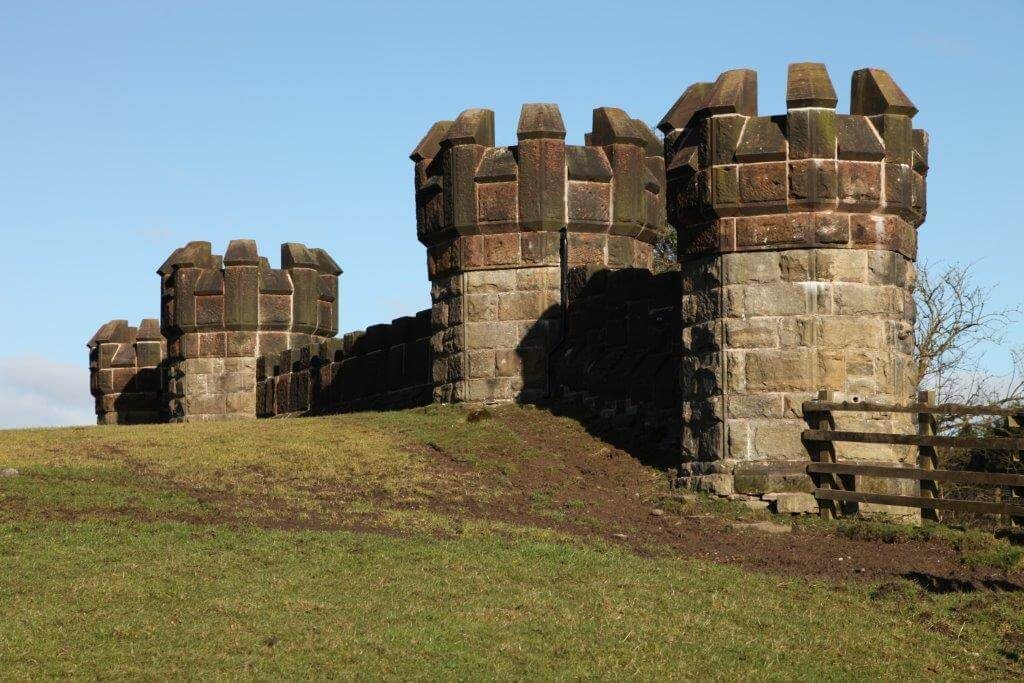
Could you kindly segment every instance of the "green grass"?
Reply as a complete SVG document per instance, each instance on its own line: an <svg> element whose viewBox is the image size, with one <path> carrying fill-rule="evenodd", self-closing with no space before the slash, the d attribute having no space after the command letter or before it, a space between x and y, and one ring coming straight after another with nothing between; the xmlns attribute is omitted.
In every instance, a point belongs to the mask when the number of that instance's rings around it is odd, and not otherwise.
<svg viewBox="0 0 1024 683"><path fill-rule="evenodd" d="M874 601L861 590L838 591L825 586L757 575L726 567L668 559L642 559L623 552L545 539L542 534L506 537L491 530L471 530L445 541L421 535L399 538L373 534L294 532L197 528L185 524L88 522L69 525L43 522L0 526L0 599L5 617L0 636L0 664L10 677L224 677L387 676L399 678L466 677L724 677L726 673L780 679L796 677L889 678L953 677L984 672L984 660L971 648L999 648L998 639L979 631L954 640L920 625L902 609L903 597L889 605Z"/></svg>
<svg viewBox="0 0 1024 683"><path fill-rule="evenodd" d="M641 556L602 541L512 522L489 522L428 505L442 499L501 505L501 480L536 457L558 458L531 447L499 419L468 422L458 409L430 409L383 414L237 424L0 432L0 467L17 467L21 475L0 481L0 678L160 679L453 678L926 679L1014 678L1023 674L1024 598L1010 593L928 595L908 581L836 585L670 556ZM556 509L556 496L546 490L528 499L541 513L577 514L585 503L573 497ZM430 454L439 452L470 467L453 480Z"/></svg>

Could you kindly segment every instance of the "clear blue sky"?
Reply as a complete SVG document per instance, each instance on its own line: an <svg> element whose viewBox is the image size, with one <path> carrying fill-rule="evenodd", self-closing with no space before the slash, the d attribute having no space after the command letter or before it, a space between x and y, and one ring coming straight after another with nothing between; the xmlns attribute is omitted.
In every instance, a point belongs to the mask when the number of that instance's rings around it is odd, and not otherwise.
<svg viewBox="0 0 1024 683"><path fill-rule="evenodd" d="M572 141L580 144L594 106L613 105L654 124L687 85L739 66L758 69L761 113L783 113L786 65L794 61L825 61L846 111L851 70L867 65L888 69L921 110L914 122L932 133L928 220L920 232L923 258L981 261L983 281L999 285L996 304L1015 303L1022 288L1024 141L1017 120L1024 109L1024 2L823 2L801 5L760 2L372 2L60 2L0 0L0 234L6 258L0 272L0 367L31 375L32 354L69 368L86 366L85 342L106 319L158 317L158 283L154 271L171 251L188 240L209 239L220 252L232 237L254 238L274 263L283 240L325 247L342 266L342 330L356 329L425 307L429 302L424 251L415 238L410 151L432 122L473 106L496 110L498 143L511 143L522 102L558 102ZM9 376L6 403L0 386L0 411L22 404ZM71 372L67 396L86 394L80 375ZM1006 367L1005 353L993 350L992 366Z"/></svg>

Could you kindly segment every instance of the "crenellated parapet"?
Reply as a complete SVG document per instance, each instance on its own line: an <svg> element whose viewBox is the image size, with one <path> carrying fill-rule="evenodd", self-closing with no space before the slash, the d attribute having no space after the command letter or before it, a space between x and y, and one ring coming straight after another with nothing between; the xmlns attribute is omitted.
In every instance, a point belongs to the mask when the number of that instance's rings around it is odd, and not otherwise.
<svg viewBox="0 0 1024 683"><path fill-rule="evenodd" d="M168 385L169 413L172 420L255 417L255 358L334 337L338 328L338 277L342 271L325 251L294 243L281 245L281 268L272 268L251 240L233 240L223 256L212 253L209 242L192 242L174 252L158 270L161 280L161 328L168 341L169 370Z"/></svg>
<svg viewBox="0 0 1024 683"><path fill-rule="evenodd" d="M163 382L162 366L166 356L166 342L160 332L159 323L156 319L144 319L138 327L130 326L127 320L113 320L100 327L87 344L89 350L90 390L95 399L98 424L130 424L162 422L165 418L164 402L162 398Z"/></svg>
<svg viewBox="0 0 1024 683"><path fill-rule="evenodd" d="M338 332L338 278L342 270L323 249L309 249L302 244L286 243L281 246L281 268L271 268L267 259L260 255L253 240L232 240L223 256L212 254L209 242L192 242L174 252L160 268L162 312L161 328L169 339L191 334L235 332L271 332L332 337ZM217 355L232 355L227 348Z"/></svg>
<svg viewBox="0 0 1024 683"><path fill-rule="evenodd" d="M455 120L435 123L414 151L418 239L428 248L428 270L432 283L435 398L439 401L493 402L537 399L548 390L547 357L558 337L561 264L610 268L651 267L654 244L665 232L665 182L662 143L653 131L618 108L602 107L593 111L593 130L585 136L585 145L567 145L565 128L558 107L551 104L523 105L514 146L495 146L493 112L485 109L467 109ZM564 250L559 232L566 230Z"/></svg>
<svg viewBox="0 0 1024 683"><path fill-rule="evenodd" d="M585 146L565 144L566 130L556 104L526 104L522 109L517 130L518 145L495 147L493 111L485 109L467 109L454 121L436 122L410 156L414 162L418 237L428 248L430 277L455 271L559 263L558 232L567 227L578 261L619 267L650 266L651 246L665 231L665 180L661 141L646 125L616 108L604 107L593 110L593 130L585 136Z"/></svg>
<svg viewBox="0 0 1024 683"><path fill-rule="evenodd" d="M683 254L719 253L796 247L888 249L913 259L917 249L916 228L924 221L929 135L911 125L917 109L888 73L879 69L861 69L853 74L849 115L836 113L837 96L823 64L806 63L790 65L785 116L757 116L757 73L748 69L724 72L714 83L698 83L687 89L658 125L664 133L670 201L668 219L678 230Z"/></svg>

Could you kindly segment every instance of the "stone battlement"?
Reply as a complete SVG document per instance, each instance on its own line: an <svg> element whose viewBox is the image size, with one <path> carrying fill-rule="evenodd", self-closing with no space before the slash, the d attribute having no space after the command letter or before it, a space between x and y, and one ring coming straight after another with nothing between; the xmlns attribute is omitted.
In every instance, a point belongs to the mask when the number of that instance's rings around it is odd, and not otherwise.
<svg viewBox="0 0 1024 683"><path fill-rule="evenodd" d="M715 82L690 85L658 125L664 131L670 202L668 208L669 221L680 228L680 248L686 255L794 247L889 249L914 259L917 247L916 229L924 220L929 135L911 126L916 107L887 73L879 69L860 69L852 77L850 115L836 114L837 96L823 64L803 63L789 66L786 115L757 116L757 74L750 70L726 71Z"/></svg>
<svg viewBox="0 0 1024 683"><path fill-rule="evenodd" d="M268 259L260 255L253 240L232 240L224 256L212 254L210 242L192 242L174 251L157 272L161 278L161 329L169 339L185 334L231 331L244 332L274 332L332 337L338 332L338 277L342 270L323 249L309 249L303 244L289 243L281 245L281 269L271 268Z"/></svg>
<svg viewBox="0 0 1024 683"><path fill-rule="evenodd" d="M168 341L168 411L172 420L255 417L255 358L334 337L338 329L338 277L342 270L325 251L290 242L281 246L281 269L271 268L252 240L232 240L223 256L212 253L209 242L192 242L174 252L158 270L161 280L161 329Z"/></svg>
<svg viewBox="0 0 1024 683"><path fill-rule="evenodd" d="M259 417L266 417L404 408L431 403L432 397L429 344L431 332L429 309L415 315L398 318L387 324L374 325L363 331L350 332L341 337L259 358L257 362L257 401Z"/></svg>
<svg viewBox="0 0 1024 683"><path fill-rule="evenodd" d="M618 108L597 107L583 145L567 145L563 118L554 104L524 104L514 145L496 146L493 111L475 108L434 124L413 151L417 238L426 247L431 309L338 338L338 265L322 250L283 244L280 268L272 268L250 240L234 240L221 257L205 242L188 242L160 266L161 322L145 321L137 332L120 320L105 325L88 345L99 422L220 420L398 408L432 402L538 403L571 415L652 463L675 465L685 484L723 494L806 488L803 402L825 388L842 397L897 404L912 399L918 380L913 355L916 230L925 219L928 135L911 124L917 108L886 72L872 67L853 72L849 114L837 113L838 99L824 64L802 63L789 66L785 114L758 116L756 72L736 69L687 89L658 124L665 138ZM899 447L844 443L838 455L855 460L899 461L908 455ZM653 250L669 227L678 233L678 271L653 274ZM915 427L904 414L875 416L867 431L910 431Z"/></svg>
<svg viewBox="0 0 1024 683"><path fill-rule="evenodd" d="M566 226L580 255L616 267L650 267L651 247L665 232L665 174L661 141L647 125L614 107L594 109L592 130L583 146L565 144L566 132L558 106L551 104L524 104L517 128L518 145L495 147L493 111L485 109L467 109L454 120L436 122L409 157L415 162L417 236L428 248L430 277L453 271L559 263L558 232Z"/></svg>
<svg viewBox="0 0 1024 683"><path fill-rule="evenodd" d="M127 320L113 320L101 326L87 344L89 350L90 390L96 401L96 412L99 424L116 424L160 422L165 419L162 402L163 379L161 367L166 356L166 342L161 334L157 319L144 319L138 327L130 326Z"/></svg>

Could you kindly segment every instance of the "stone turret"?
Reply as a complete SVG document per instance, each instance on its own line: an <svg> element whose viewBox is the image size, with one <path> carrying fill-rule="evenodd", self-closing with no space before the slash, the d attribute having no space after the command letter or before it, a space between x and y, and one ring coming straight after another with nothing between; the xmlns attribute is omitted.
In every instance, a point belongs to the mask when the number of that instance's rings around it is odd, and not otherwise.
<svg viewBox="0 0 1024 683"><path fill-rule="evenodd" d="M338 331L338 277L342 271L326 252L290 242L281 246L281 269L271 268L252 240L233 240L223 256L212 254L210 242L192 242L174 252L157 272L161 278L161 330L167 341L168 356L166 381L167 411L171 421L184 421L252 418L256 417L256 358L332 338Z"/></svg>
<svg viewBox="0 0 1024 683"><path fill-rule="evenodd" d="M665 134L668 184L668 219L678 232L683 281L683 448L690 475L737 472L736 485L746 492L762 492L787 481L786 472L798 472L807 453L799 435L805 427L799 406L819 389L832 389L842 398L898 403L911 399L917 379L911 359L915 313L912 295L917 247L916 229L925 218L925 177L928 166L928 135L911 127L916 108L885 71L865 68L853 74L850 115L836 114L837 98L824 65L807 63L790 66L785 116L757 116L756 73L748 70L726 71L714 82L691 85L658 125ZM873 446L867 449L846 448L845 457L901 458L901 451ZM911 429L903 417L886 415L876 431Z"/></svg>
<svg viewBox="0 0 1024 683"><path fill-rule="evenodd" d="M166 414L162 393L163 387L162 364L166 356L166 343L160 332L159 322L155 319L144 319L138 327L130 327L127 320L113 320L101 326L87 344L89 351L90 389L95 401L98 424L131 424L163 422Z"/></svg>
<svg viewBox="0 0 1024 683"><path fill-rule="evenodd" d="M432 283L433 319L432 353L435 400L489 402L534 400L546 392L548 353L559 337L561 275L560 231L566 229L567 265L614 268L651 266L653 244L663 232L665 223L664 163L660 140L647 126L615 108L594 109L593 126L584 146L565 145L565 127L556 105L531 103L523 106L517 130L518 145L495 147L493 112L485 109L467 109L455 120L435 123L410 156L414 162L418 237L428 250L428 271Z"/></svg>

